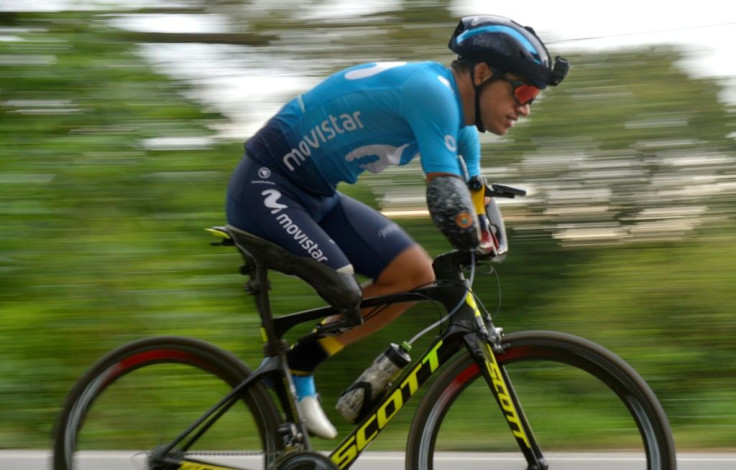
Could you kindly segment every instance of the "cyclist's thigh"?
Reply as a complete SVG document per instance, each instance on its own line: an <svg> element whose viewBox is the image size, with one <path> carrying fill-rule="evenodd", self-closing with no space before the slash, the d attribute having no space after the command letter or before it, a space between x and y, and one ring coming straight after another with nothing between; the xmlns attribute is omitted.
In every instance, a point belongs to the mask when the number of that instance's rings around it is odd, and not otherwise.
<svg viewBox="0 0 736 470"><path fill-rule="evenodd" d="M337 196L317 196L295 187L293 183L278 172L252 160L245 160L239 168L237 185L232 184L228 191L227 206L227 217L229 224L273 242L297 255L311 258L336 269L345 269L351 263L340 248L315 220L328 208L337 203Z"/></svg>
<svg viewBox="0 0 736 470"><path fill-rule="evenodd" d="M354 267L356 272L370 277L375 280L394 259L408 247L417 244L398 224L390 220L374 209L350 197L338 192L338 203L319 223L341 248Z"/></svg>

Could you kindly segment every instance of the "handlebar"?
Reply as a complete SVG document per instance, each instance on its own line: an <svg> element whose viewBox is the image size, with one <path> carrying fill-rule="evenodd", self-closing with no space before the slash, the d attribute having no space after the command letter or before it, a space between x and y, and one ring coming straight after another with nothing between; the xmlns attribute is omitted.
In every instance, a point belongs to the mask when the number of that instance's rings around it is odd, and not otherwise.
<svg viewBox="0 0 736 470"><path fill-rule="evenodd" d="M485 195L491 197L509 198L513 199L517 196L523 197L527 194L526 190L519 188L507 185L494 183L489 186L487 184Z"/></svg>
<svg viewBox="0 0 736 470"><path fill-rule="evenodd" d="M493 183L489 186L486 180L483 176L478 175L471 178L468 182L468 187L472 192L476 192L484 188L484 196L489 197L514 198L517 196L526 196L526 190L508 185L503 184Z"/></svg>

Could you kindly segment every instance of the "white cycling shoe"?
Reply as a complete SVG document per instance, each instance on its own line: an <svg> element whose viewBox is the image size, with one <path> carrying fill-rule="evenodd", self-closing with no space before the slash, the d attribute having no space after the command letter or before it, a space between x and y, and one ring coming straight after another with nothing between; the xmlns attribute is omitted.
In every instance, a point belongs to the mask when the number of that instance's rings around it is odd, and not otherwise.
<svg viewBox="0 0 736 470"><path fill-rule="evenodd" d="M314 436L326 439L334 439L337 435L337 430L323 411L318 398L314 384L313 376L292 376L297 394L297 407L300 415L304 420L308 431Z"/></svg>
<svg viewBox="0 0 736 470"><path fill-rule="evenodd" d="M334 439L337 435L337 430L327 417L322 409L317 396L306 396L297 402L297 406L300 414L304 419L308 431L315 436L326 439Z"/></svg>

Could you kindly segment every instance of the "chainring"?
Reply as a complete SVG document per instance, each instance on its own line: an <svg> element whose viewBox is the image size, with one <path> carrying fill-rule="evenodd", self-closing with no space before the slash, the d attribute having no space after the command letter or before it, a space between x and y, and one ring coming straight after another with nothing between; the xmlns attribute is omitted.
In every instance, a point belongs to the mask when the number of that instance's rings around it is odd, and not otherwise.
<svg viewBox="0 0 736 470"><path fill-rule="evenodd" d="M286 454L269 466L269 470L338 470L338 467L327 457L321 454L315 452L301 451L297 451Z"/></svg>

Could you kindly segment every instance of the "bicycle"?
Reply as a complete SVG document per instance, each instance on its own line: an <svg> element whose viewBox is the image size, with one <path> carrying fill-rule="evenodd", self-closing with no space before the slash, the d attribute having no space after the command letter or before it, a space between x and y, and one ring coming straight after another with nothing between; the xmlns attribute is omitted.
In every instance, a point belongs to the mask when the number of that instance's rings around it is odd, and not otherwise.
<svg viewBox="0 0 736 470"><path fill-rule="evenodd" d="M411 397L428 384L409 428L405 464L407 469L456 468L462 455L450 451L484 451L470 456L492 468L571 469L581 452L614 452L603 457L629 469L674 470L676 465L675 447L667 417L652 390L631 366L603 347L581 338L553 331L525 331L503 334L472 290L476 266L490 260L474 253L451 251L435 258L436 283L410 291L362 300L361 309L378 309L395 303L432 301L444 306L444 316L415 335L409 343L431 331L439 330L425 352L408 366L330 454L315 452L296 408L293 387L285 358L284 334L296 325L343 313L343 321L316 326L313 335L333 334L360 322L359 312L328 306L275 317L270 308L268 271L276 270L308 280L324 299L329 300L348 279L312 260L295 256L262 239L228 226L209 229L221 238L217 245L235 245L245 260L241 273L249 277L246 288L255 298L262 325L265 359L253 372L235 355L204 341L183 337L152 337L125 345L100 358L70 391L55 428L53 464L54 470L112 469L110 448L121 444L128 467L157 470L324 469L347 469L390 423ZM507 186L491 185L490 197L514 197L525 192ZM488 453L514 451L515 459L494 458ZM157 393L147 394L146 386L154 387ZM575 426L565 427L573 420L583 420Z"/></svg>

